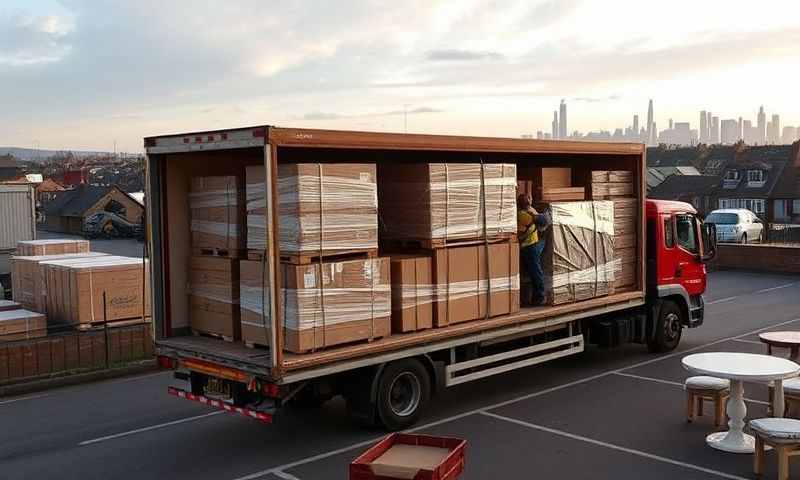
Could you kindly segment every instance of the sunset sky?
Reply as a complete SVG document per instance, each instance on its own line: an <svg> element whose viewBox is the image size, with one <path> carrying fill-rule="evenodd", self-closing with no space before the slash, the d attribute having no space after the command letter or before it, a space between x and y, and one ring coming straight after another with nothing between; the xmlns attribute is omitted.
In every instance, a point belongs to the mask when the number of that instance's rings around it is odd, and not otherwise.
<svg viewBox="0 0 800 480"><path fill-rule="evenodd" d="M763 104L768 115L780 113L782 125L800 125L800 1L563 0L557 1L318 1L272 2L256 0L202 1L4 0L0 6L0 146L111 150L115 140L120 151L139 152L144 135L260 124L363 130L404 131L404 109L408 112L408 132L513 136L549 129L552 113L562 97L569 103L569 129L584 131L628 126L635 112L644 123L648 98L654 98L658 129L666 128L668 119L698 123L699 110L706 109L723 118L743 117L755 121L758 107Z"/></svg>

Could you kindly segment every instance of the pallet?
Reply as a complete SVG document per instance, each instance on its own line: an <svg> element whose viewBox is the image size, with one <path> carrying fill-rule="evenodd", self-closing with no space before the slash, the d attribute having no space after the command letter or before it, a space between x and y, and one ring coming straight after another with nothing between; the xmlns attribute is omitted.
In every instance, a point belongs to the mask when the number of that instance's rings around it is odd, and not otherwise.
<svg viewBox="0 0 800 480"><path fill-rule="evenodd" d="M235 341L233 337L228 336L216 333L200 331L195 329L191 329L192 335L221 339L228 342L233 342Z"/></svg>
<svg viewBox="0 0 800 480"><path fill-rule="evenodd" d="M330 262L374 258L378 258L378 249L372 249L370 250L353 250L339 251L332 253L323 253L322 255L310 253L306 254L280 255L280 262L298 265L304 265L321 262ZM249 260L261 260L263 257L263 252L259 252L255 259L248 254Z"/></svg>
<svg viewBox="0 0 800 480"><path fill-rule="evenodd" d="M436 250L441 248L480 245L486 243L490 244L503 243L516 240L516 234L505 234L500 236L496 236L486 239L471 239L446 241L443 239L414 239L392 240L386 240L381 243L381 247L387 250Z"/></svg>
<svg viewBox="0 0 800 480"><path fill-rule="evenodd" d="M106 327L111 328L135 325L150 323L150 318L146 317L145 319L139 318L123 320L115 320L106 322L100 321L85 323L76 324L75 329L79 331L87 331L101 329Z"/></svg>
<svg viewBox="0 0 800 480"><path fill-rule="evenodd" d="M243 258L247 256L247 251L243 249L235 249L213 248L192 248L192 256L211 256L231 258Z"/></svg>

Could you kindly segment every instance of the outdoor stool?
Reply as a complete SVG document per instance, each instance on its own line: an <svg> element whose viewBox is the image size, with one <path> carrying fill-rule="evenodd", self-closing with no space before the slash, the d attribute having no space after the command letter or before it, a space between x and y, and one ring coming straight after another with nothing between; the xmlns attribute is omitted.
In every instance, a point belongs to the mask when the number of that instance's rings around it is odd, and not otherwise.
<svg viewBox="0 0 800 480"><path fill-rule="evenodd" d="M800 405L800 377L794 377L783 381L785 411L783 413L784 417L797 410L790 407ZM768 415L773 416L775 412L771 412L774 398L774 382L769 382L769 402Z"/></svg>
<svg viewBox="0 0 800 480"><path fill-rule="evenodd" d="M694 417L703 415L703 401L709 401L714 403L715 410L715 418L714 422L716 427L721 427L725 421L725 403L730 395L730 381L726 379L722 379L709 376L694 376L687 379L684 386L687 396L687 421L692 422Z"/></svg>
<svg viewBox="0 0 800 480"><path fill-rule="evenodd" d="M755 436L754 465L754 472L757 476L764 472L764 462L765 444L773 447L776 453L778 464L778 480L789 480L789 457L800 454L800 420L783 418L763 418L750 421L749 425Z"/></svg>

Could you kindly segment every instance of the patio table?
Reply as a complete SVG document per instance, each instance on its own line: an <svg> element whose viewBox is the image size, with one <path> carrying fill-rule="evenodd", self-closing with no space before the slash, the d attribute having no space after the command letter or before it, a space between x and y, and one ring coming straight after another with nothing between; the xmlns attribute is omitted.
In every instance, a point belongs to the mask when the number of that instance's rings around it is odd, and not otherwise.
<svg viewBox="0 0 800 480"><path fill-rule="evenodd" d="M710 352L688 355L682 359L683 367L693 373L729 379L731 383L731 394L726 406L729 419L729 430L710 434L706 437L706 441L711 447L728 452L737 453L753 453L755 441L753 436L744 433L745 419L747 411L743 396L743 382L754 382L759 383L774 382L774 397L773 412L780 417L784 411L783 388L782 380L800 374L800 365L787 359L759 354L724 352Z"/></svg>
<svg viewBox="0 0 800 480"><path fill-rule="evenodd" d="M789 359L796 362L800 359L800 331L779 331L775 332L766 332L759 334L760 341L766 344L768 348L768 354L771 355L773 347L784 348L790 349L790 354Z"/></svg>

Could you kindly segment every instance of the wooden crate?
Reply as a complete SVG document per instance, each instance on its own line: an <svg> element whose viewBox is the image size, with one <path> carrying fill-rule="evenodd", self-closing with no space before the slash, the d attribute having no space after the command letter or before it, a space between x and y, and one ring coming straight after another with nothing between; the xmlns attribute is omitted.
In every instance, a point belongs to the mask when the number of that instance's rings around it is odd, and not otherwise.
<svg viewBox="0 0 800 480"><path fill-rule="evenodd" d="M426 480L455 480L463 473L465 462L466 441L461 439L418 434L394 433L389 435L355 459L349 466L349 480L386 480L403 479Z"/></svg>
<svg viewBox="0 0 800 480"><path fill-rule="evenodd" d="M0 342L35 338L42 337L47 335L47 324L46 317L39 313L30 311L23 309L0 311Z"/></svg>
<svg viewBox="0 0 800 480"><path fill-rule="evenodd" d="M127 320L150 317L150 293L148 264L141 259L129 257L105 256L93 258L77 258L42 263L47 291L46 301L48 316L48 322L52 325L70 325L80 328L86 328L107 321Z"/></svg>
<svg viewBox="0 0 800 480"><path fill-rule="evenodd" d="M45 239L41 240L18 241L16 254L22 256L31 256L50 255L72 253L84 253L90 251L90 244L88 240L58 239Z"/></svg>

